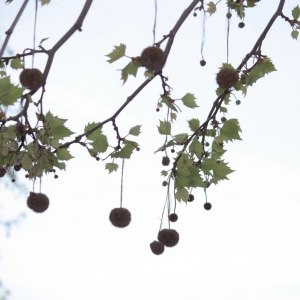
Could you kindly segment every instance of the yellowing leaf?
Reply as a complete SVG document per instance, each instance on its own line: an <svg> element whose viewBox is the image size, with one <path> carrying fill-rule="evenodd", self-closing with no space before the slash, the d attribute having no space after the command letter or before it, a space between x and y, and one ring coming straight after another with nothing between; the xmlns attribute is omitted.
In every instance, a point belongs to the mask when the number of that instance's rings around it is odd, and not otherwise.
<svg viewBox="0 0 300 300"><path fill-rule="evenodd" d="M208 7L206 11L207 12L211 15L210 16L214 13L216 12L216 5L212 2L208 2L210 3L206 4Z"/></svg>
<svg viewBox="0 0 300 300"><path fill-rule="evenodd" d="M109 58L108 62L111 63L119 59L125 55L126 47L126 45L125 44L121 44L118 46L114 46L115 49L110 53L107 55L110 59Z"/></svg>

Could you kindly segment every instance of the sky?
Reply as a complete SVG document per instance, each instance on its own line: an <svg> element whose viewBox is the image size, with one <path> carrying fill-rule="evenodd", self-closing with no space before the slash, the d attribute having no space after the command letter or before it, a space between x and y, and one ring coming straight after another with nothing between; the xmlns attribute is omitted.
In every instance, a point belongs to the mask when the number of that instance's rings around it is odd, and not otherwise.
<svg viewBox="0 0 300 300"><path fill-rule="evenodd" d="M36 214L26 207L27 196L32 187L21 171L17 181L27 187L27 191L22 192L1 186L0 199L1 217L10 218L21 213L27 214L18 226L13 227L8 239L4 230L0 231L0 278L11 293L10 300L91 299L146 299L265 300L300 300L300 197L299 182L300 178L299 101L299 41L292 40L290 24L278 18L263 42L262 53L270 57L277 70L261 79L248 89L247 97L235 93L242 105L229 104L226 118L238 118L242 129L241 140L227 144L224 159L235 172L229 175L229 179L207 189L208 201L213 204L210 211L204 210L205 196L202 189L194 190L195 202L177 204L178 221L171 226L179 232L179 244L156 257L150 250L149 244L156 239L166 195L166 188L162 186L162 153L153 154L164 142L164 136L158 134L157 125L166 117L166 110L156 111L156 106L162 90L159 78L154 79L116 119L122 135L126 135L131 127L142 124L141 135L135 138L142 149L125 162L123 204L132 213L132 220L128 228L118 229L111 225L108 218L110 211L119 206L121 171L108 175L104 162L96 162L80 145L72 145L69 150L75 158L68 162L66 171L57 172L59 179L48 176L42 179L42 190L50 199L50 207L44 214ZM153 43L154 1L131 2L94 1L82 27L82 32L76 32L57 52L47 80L43 109L68 120L66 126L79 134L89 122L103 121L112 115L144 80L143 69L139 70L135 79L132 75L122 87L120 71L129 61L126 57L109 65L106 55L121 43L126 44L126 55L139 56L142 50ZM215 98L215 75L226 58L226 16L225 0L217 5L217 13L206 19L204 54L207 65L201 68L202 15L189 17L176 35L172 49L163 72L172 88L172 97L179 99L187 93L195 94L199 107L193 110L181 106L182 111L172 129L172 135L188 131L187 120L195 117L204 122ZM277 7L279 1L261 1L257 7L247 12L244 29L237 28L239 21L234 14L231 21L229 43L229 62L236 68L251 49ZM38 8L36 41L49 37L42 45L48 50L74 24L85 2L81 0L52 0L50 5ZM158 41L170 31L183 11L192 1L158 1L156 36ZM34 1L30 1L9 42L9 48L14 53L21 53L25 48L32 47L33 35ZM22 2L16 0L6 6L3 0L0 4L0 41L2 42ZM103 130L111 144L115 145L115 136L110 123ZM35 56L35 67L43 70L47 58L40 54ZM287 0L284 9L284 14L291 17L291 9L300 2ZM18 83L19 71L11 71L12 82ZM26 58L26 66L31 66L31 59ZM162 227L167 227L166 215Z"/></svg>

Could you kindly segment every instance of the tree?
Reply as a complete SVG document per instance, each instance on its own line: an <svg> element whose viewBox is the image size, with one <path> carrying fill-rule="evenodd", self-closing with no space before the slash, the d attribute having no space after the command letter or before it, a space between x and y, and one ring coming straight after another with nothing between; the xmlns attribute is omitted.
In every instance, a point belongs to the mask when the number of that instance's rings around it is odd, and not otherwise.
<svg viewBox="0 0 300 300"><path fill-rule="evenodd" d="M203 14L203 19L216 13L219 2L192 1L179 18L170 32L157 41L155 33L156 17L153 28L153 45L144 49L140 55L131 57L126 55L126 44L120 43L107 55L109 64L123 58L128 60L121 71L121 79L124 84L142 68L147 69L144 73L147 79L128 96L127 100L119 107L113 115L102 121L89 122L81 132L67 142L63 141L75 133L65 126L67 120L43 110L43 100L46 90L48 77L55 55L63 44L77 31L81 31L83 22L93 1L87 0L76 22L50 50L44 49L43 42L47 39L42 39L37 49L33 48L24 49L23 53L10 56L2 56L12 33L28 1L23 4L14 22L7 32L6 39L1 49L1 75L0 84L1 114L1 149L0 156L2 161L0 175L4 176L9 168L16 172L23 168L27 173L25 177L34 182L41 181L44 175L54 174L57 179L56 170L65 170L67 161L73 158L70 150L76 143L85 148L96 161L105 161L105 168L110 173L120 170L123 179L124 162L132 157L134 152L140 150L140 145L128 136L136 137L141 134L141 124L134 125L124 134L125 129L118 127L117 119L141 91L153 81L159 79L162 85L156 110L166 110L166 117L159 120L158 133L165 138L163 143L155 153L163 153L162 165L171 169L162 171L160 175L166 179L161 184L167 188L166 205L169 223L177 220L176 209L176 201L192 202L194 198L193 189L200 188L206 193L209 187L227 179L232 170L224 160L225 146L229 141L240 140L241 126L236 118L227 119L225 115L231 101L240 106L241 101L237 97L246 96L249 87L266 75L276 70L271 58L262 50L263 42L267 39L267 35L277 18L281 18L292 27L291 35L293 39L298 39L300 8L296 6L289 17L283 14L285 1L281 0L275 12L251 49L245 49L246 55L241 56L241 63L235 67L229 63L229 42L225 51L227 60L221 64L216 79L218 86L215 99L205 121L201 123L197 117L188 118L188 132L174 133L172 129L183 107L194 109L198 106L195 95L188 91L179 98L173 93L163 68L169 57L175 37L188 17ZM249 9L256 9L259 1L226 1L227 41L230 35L230 20L235 17L240 20L238 26L242 30L245 25L244 20ZM163 253L164 245L171 247L177 244L180 235L173 229L163 229L161 224L158 237L159 241L151 242L151 249L156 254ZM37 212L44 212L49 207L49 199L41 191L37 193L33 190L28 197L28 206ZM112 210L110 217L112 223L118 227L126 227L130 222L130 212L122 207L122 191L123 185L121 180L121 195L120 208ZM43 72L35 68L24 67L27 59L39 54L45 55L47 59ZM11 69L20 70L20 80L22 87L12 83L9 76ZM116 142L104 132L106 123L111 123L116 136ZM19 102L22 108L18 113L11 115L10 110L14 104ZM206 63L204 55L204 37L203 35L200 65L205 68ZM211 204L206 199L204 209L211 210ZM174 213L171 213L172 196L174 190ZM35 116L28 114L31 108L35 108ZM51 2L43 0L42 6ZM161 46L166 45L163 52Z"/></svg>

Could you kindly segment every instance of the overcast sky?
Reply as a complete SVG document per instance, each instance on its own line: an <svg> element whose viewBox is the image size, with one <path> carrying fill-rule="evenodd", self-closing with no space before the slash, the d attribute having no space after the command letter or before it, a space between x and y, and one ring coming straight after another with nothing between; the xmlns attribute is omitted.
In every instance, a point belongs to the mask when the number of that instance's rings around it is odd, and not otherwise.
<svg viewBox="0 0 300 300"><path fill-rule="evenodd" d="M180 234L179 244L173 248L166 248L162 255L156 256L150 251L149 244L156 239L166 194L160 173L164 169L161 164L162 153L153 154L164 142L164 137L158 134L157 124L166 117L166 109L156 113L157 100L162 92L160 78L155 78L116 119L122 135L126 135L131 127L142 124L141 135L135 139L142 149L125 162L123 206L131 210L132 222L126 229L116 229L108 220L110 210L119 206L120 192L120 171L108 175L104 162L96 162L80 145L72 145L69 150L75 158L67 163L66 171L57 172L60 178L44 177L41 190L50 198L50 207L44 214L35 214L26 207L27 194L13 192L1 186L0 201L1 216L9 218L23 212L28 216L19 226L12 229L10 238L6 239L4 230L0 235L0 277L12 293L10 300L120 299L233 300L300 300L300 188L300 166L299 113L300 109L299 60L300 46L299 41L292 40L290 25L282 19L278 19L263 42L262 53L270 57L278 71L267 75L249 88L246 98L236 93L241 105L229 104L227 118L238 118L242 129L241 141L227 143L224 159L235 172L228 175L229 179L207 189L208 201L213 204L210 212L203 209L205 197L202 189L194 190L195 202L177 205L178 221L171 226ZM104 120L112 115L144 80L142 69L123 86L120 80L120 71L129 61L123 58L112 64L107 63L106 54L110 53L115 45L126 44L128 56L138 56L144 48L153 43L154 0L132 1L94 1L83 25L82 32L76 32L56 54L48 79L43 109L68 120L66 126L80 134L88 122ZM188 132L187 119L198 118L204 123L215 98L215 75L226 58L226 16L225 0L218 4L218 13L207 18L204 54L207 65L200 68L202 31L202 18L200 13L195 19L191 14L176 37L164 71L173 90L171 96L177 100L189 92L195 95L199 107L193 110L181 106L182 112L172 129L173 134ZM236 68L251 49L278 5L278 1L260 1L258 8L247 11L244 29L237 28L239 21L234 13L231 21L229 62ZM38 9L36 41L49 37L42 45L48 50L73 25L83 6L84 0L52 0L50 5ZM33 33L34 1L30 1L9 42L9 46L13 53L21 53L26 47L32 47ZM192 1L158 1L156 40L169 32L183 11ZM22 2L15 0L8 6L2 0L0 6L0 37L1 43ZM295 0L287 0L283 12L291 18L291 9L300 3ZM111 144L115 145L115 136L110 123L103 130ZM47 58L40 54L35 56L35 67L43 70ZM29 192L33 188L20 171L18 182L26 184ZM12 80L17 84L19 71L12 71ZM31 60L26 57L26 65L31 66ZM165 217L163 228L168 225Z"/></svg>

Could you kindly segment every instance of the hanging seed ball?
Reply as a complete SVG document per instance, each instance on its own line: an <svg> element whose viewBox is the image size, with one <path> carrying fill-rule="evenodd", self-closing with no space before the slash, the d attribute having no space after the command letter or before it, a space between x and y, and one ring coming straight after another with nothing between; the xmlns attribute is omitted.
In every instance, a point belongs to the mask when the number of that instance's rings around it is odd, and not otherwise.
<svg viewBox="0 0 300 300"><path fill-rule="evenodd" d="M204 204L205 211L206 210L210 210L212 207L211 203L208 202Z"/></svg>
<svg viewBox="0 0 300 300"><path fill-rule="evenodd" d="M150 245L151 250L154 254L159 255L163 253L164 251L164 246L165 248L164 244L158 241L153 241Z"/></svg>
<svg viewBox="0 0 300 300"><path fill-rule="evenodd" d="M21 136L25 136L26 132L26 128L24 124L20 123L17 123L16 126L16 130L17 134L19 134Z"/></svg>
<svg viewBox="0 0 300 300"><path fill-rule="evenodd" d="M200 63L201 66L205 66L206 65L206 61L205 60L201 60Z"/></svg>
<svg viewBox="0 0 300 300"><path fill-rule="evenodd" d="M244 22L240 22L238 25L239 28L244 28L245 24Z"/></svg>
<svg viewBox="0 0 300 300"><path fill-rule="evenodd" d="M30 90L36 90L40 88L45 82L43 74L37 69L25 69L21 72L20 77L20 82L22 85Z"/></svg>
<svg viewBox="0 0 300 300"><path fill-rule="evenodd" d="M241 101L240 100L236 100L236 105L240 105L241 103Z"/></svg>
<svg viewBox="0 0 300 300"><path fill-rule="evenodd" d="M164 53L160 48L156 47L149 47L145 49L144 49L141 55L140 60L141 66L145 67L148 69L156 72L161 71L165 64L166 58Z"/></svg>
<svg viewBox="0 0 300 300"><path fill-rule="evenodd" d="M192 202L194 199L194 195L190 194L189 193L189 197L187 201L190 202Z"/></svg>
<svg viewBox="0 0 300 300"><path fill-rule="evenodd" d="M178 215L175 213L173 213L168 216L168 217L171 222L176 222L178 219Z"/></svg>
<svg viewBox="0 0 300 300"><path fill-rule="evenodd" d="M29 208L38 213L41 213L45 211L49 206L49 201L48 197L44 194L42 193L38 193L30 192L30 194L28 198L27 199L27 204Z"/></svg>
<svg viewBox="0 0 300 300"><path fill-rule="evenodd" d="M121 208L114 208L110 213L109 218L112 224L117 227L122 228L128 226L131 221L131 213L125 208Z"/></svg>
<svg viewBox="0 0 300 300"><path fill-rule="evenodd" d="M168 247L172 247L176 245L178 243L179 239L179 235L177 231L173 229L164 229L160 231L158 235L158 240L164 244L164 245Z"/></svg>
<svg viewBox="0 0 300 300"><path fill-rule="evenodd" d="M232 16L232 15L229 11L226 15L226 16L229 20Z"/></svg>
<svg viewBox="0 0 300 300"><path fill-rule="evenodd" d="M1 167L0 170L0 177L4 177L4 176L6 173L6 169L3 167Z"/></svg>
<svg viewBox="0 0 300 300"><path fill-rule="evenodd" d="M170 160L168 156L164 156L162 159L162 165L164 166L168 166L170 162Z"/></svg>
<svg viewBox="0 0 300 300"><path fill-rule="evenodd" d="M222 117L221 119L221 123L222 121L223 123L227 121L227 118L226 117Z"/></svg>
<svg viewBox="0 0 300 300"><path fill-rule="evenodd" d="M225 69L221 69L217 75L216 80L219 86L224 89L228 89L234 86L237 82L239 78L239 76L237 72L235 70L227 68L223 68Z"/></svg>
<svg viewBox="0 0 300 300"><path fill-rule="evenodd" d="M169 185L168 184L168 182L167 181L163 181L162 185L165 186Z"/></svg>
<svg viewBox="0 0 300 300"><path fill-rule="evenodd" d="M20 171L20 170L22 166L22 164L16 164L18 165L14 165L14 170L16 171Z"/></svg>

